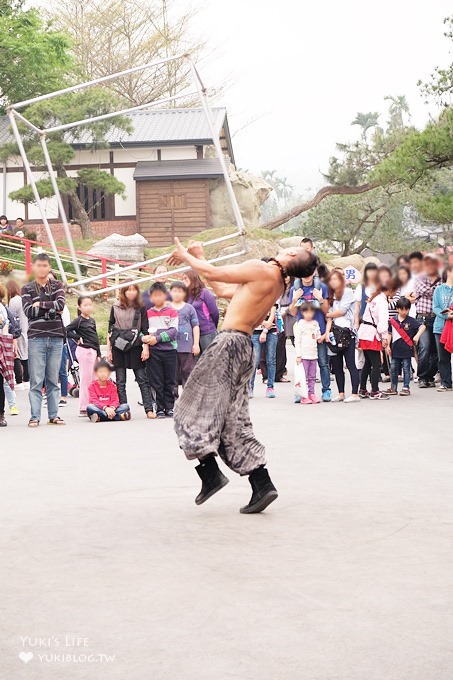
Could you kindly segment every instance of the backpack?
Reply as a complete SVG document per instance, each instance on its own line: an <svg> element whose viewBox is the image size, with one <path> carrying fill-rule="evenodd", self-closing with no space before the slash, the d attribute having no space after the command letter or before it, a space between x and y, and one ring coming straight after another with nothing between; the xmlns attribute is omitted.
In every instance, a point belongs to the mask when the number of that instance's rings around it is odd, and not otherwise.
<svg viewBox="0 0 453 680"><path fill-rule="evenodd" d="M7 306L6 309L8 317L9 327L9 333L12 335L13 339L18 339L21 335L21 328L20 319L18 315L13 315Z"/></svg>

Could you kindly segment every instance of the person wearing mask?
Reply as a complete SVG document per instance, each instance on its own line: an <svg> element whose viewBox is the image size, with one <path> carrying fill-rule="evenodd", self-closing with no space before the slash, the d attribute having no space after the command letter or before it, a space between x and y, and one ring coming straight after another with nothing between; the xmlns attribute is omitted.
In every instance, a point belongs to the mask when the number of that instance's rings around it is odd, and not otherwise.
<svg viewBox="0 0 453 680"><path fill-rule="evenodd" d="M47 397L48 424L55 425L64 425L65 423L58 415L59 390L58 379L65 333L61 318L65 303L65 292L62 284L59 280L50 278L51 264L49 256L44 253L39 253L34 258L32 268L32 280L22 287L22 299L23 309L28 321L28 364L30 380L30 391L29 396L31 411L29 426L35 428L40 425L43 394L42 389L45 384Z"/></svg>
<svg viewBox="0 0 453 680"><path fill-rule="evenodd" d="M418 275L415 281L415 288L417 319L427 328L420 339L418 350L418 384L419 388L435 387L435 379L438 369L438 355L434 331L434 322L436 315L433 310L433 298L435 290L441 283L441 279L439 275L439 260L437 255L433 253L427 253L423 259L424 272Z"/></svg>
<svg viewBox="0 0 453 680"><path fill-rule="evenodd" d="M354 403L360 401L358 394L359 384L359 374L355 359L355 338L354 327L356 302L354 292L350 287L346 287L344 275L335 270L330 277L329 286L329 310L326 316L327 320L326 333L328 339L333 324L349 331L349 344L346 343L344 349L335 352L331 359L339 394L333 401L337 402ZM345 399L345 380L344 365L345 363L351 377L352 395Z"/></svg>
<svg viewBox="0 0 453 680"><path fill-rule="evenodd" d="M438 363L441 383L437 389L438 392L452 391L452 376L451 353L446 349L442 339L442 334L447 320L453 320L453 265L449 264L444 268L443 279L443 283L437 286L434 291L433 300L433 311L435 315L433 329L438 355Z"/></svg>
<svg viewBox="0 0 453 680"><path fill-rule="evenodd" d="M219 321L219 312L214 294L208 290L198 274L193 270L189 270L182 275L182 280L187 288L187 302L194 307L198 317L200 329L200 348L202 354L217 336L217 328Z"/></svg>
<svg viewBox="0 0 453 680"><path fill-rule="evenodd" d="M302 287L296 289L292 288L291 299L291 303L289 307L289 313L299 320L301 319L300 306L305 302L310 302L315 309L314 320L318 322L320 328L321 336L325 338L326 324L325 314L329 311L328 292L327 286L323 283L319 282L319 288L315 286L314 274L301 280ZM324 340L317 345L318 357L318 364L320 371L322 390L322 400L325 402L331 402L331 392L329 360L326 341Z"/></svg>
<svg viewBox="0 0 453 680"><path fill-rule="evenodd" d="M142 343L141 338L148 334L148 322L147 311L141 300L140 290L138 284L132 284L127 287L121 288L118 300L112 305L109 321L107 347L108 359L114 366L120 404L128 403L126 390L127 378L127 370L132 370L141 393L141 399L147 418L151 419L155 418L154 406L146 369L146 363L149 358L149 346ZM125 346L125 341L132 338L132 342Z"/></svg>

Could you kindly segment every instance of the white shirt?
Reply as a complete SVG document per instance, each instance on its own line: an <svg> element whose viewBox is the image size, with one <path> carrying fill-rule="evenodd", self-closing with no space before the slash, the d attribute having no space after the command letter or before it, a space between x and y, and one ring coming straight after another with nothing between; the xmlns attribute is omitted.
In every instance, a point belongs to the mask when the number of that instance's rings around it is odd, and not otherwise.
<svg viewBox="0 0 453 680"><path fill-rule="evenodd" d="M295 336L295 342L296 356L309 360L316 360L318 357L318 345L317 340L321 335L320 327L316 320L308 321L301 319L296 323L294 328Z"/></svg>

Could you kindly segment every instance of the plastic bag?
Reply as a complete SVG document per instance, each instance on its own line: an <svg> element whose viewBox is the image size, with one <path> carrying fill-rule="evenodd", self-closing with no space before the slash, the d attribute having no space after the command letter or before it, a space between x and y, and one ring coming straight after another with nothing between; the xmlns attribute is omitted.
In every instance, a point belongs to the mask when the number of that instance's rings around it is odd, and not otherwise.
<svg viewBox="0 0 453 680"><path fill-rule="evenodd" d="M295 364L294 374L295 390L295 395L301 398L308 398L308 389L307 384L306 377L303 364Z"/></svg>

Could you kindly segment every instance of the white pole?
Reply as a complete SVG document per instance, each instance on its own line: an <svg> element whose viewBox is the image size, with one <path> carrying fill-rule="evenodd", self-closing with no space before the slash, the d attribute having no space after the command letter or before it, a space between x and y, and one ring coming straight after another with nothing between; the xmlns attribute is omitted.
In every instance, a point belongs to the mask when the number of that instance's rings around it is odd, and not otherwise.
<svg viewBox="0 0 453 680"><path fill-rule="evenodd" d="M110 274L123 274L124 272L136 270L153 263L167 259L169 257L169 253L154 257L139 263L135 263L121 268L117 267L110 272ZM70 284L69 287L78 287L106 277L105 272ZM239 231L232 234L207 241L202 244L204 247L231 239L241 235ZM149 279L140 279L144 281Z"/></svg>
<svg viewBox="0 0 453 680"><path fill-rule="evenodd" d="M76 275L80 278L82 276L79 264L75 250L71 233L59 188L56 179L54 175L53 168L46 141L46 137L45 134L41 134L41 144L50 179L54 190L57 201L59 212L63 225L74 266Z"/></svg>
<svg viewBox="0 0 453 680"><path fill-rule="evenodd" d="M135 111L151 108L160 104L165 104L180 98L196 96L197 92L190 92L183 94L181 94L147 103L141 105L137 105L129 108L77 121L66 124L50 127L43 130L47 133L52 133L54 132L68 130L78 126L84 125L116 117L122 115L126 115ZM43 132L40 129L39 132Z"/></svg>
<svg viewBox="0 0 453 680"><path fill-rule="evenodd" d="M84 291L84 295L89 297L111 292L120 288L124 288L136 283L140 284L144 282L150 281L162 275L160 274L154 274L149 276L138 279L134 279L119 283L115 285L97 290L88 291ZM209 260L210 263L215 263L246 254L247 250L242 250L236 253L232 253ZM173 276L175 274L181 273L192 269L188 266L184 266L170 271L169 275Z"/></svg>
<svg viewBox="0 0 453 680"><path fill-rule="evenodd" d="M19 102L10 107L14 109L23 108L31 104L47 100L65 94L80 90L95 85L106 82L110 80L135 73L153 66L157 66L176 60L181 59L187 56L185 53L178 55L151 62L119 72L95 79L73 86L49 93L33 98Z"/></svg>
<svg viewBox="0 0 453 680"><path fill-rule="evenodd" d="M56 262L62 278L63 283L67 284L67 277L62 264L50 227L33 175L25 150L21 137L19 133L13 111L11 109L8 114L12 130L16 140L27 174L29 182L32 188L33 194L40 211L42 220L51 246L53 251Z"/></svg>
<svg viewBox="0 0 453 680"><path fill-rule="evenodd" d="M31 129L39 134L41 134L42 130L36 126L23 116L23 115L16 111L14 111L16 117L19 119Z"/></svg>
<svg viewBox="0 0 453 680"><path fill-rule="evenodd" d="M223 173L227 190L232 206L235 219L242 236L244 237L246 232L243 219L234 191L219 138L214 127L211 111L205 88L200 78L192 59L187 58L191 68L194 81L196 85L202 106L204 110L214 145ZM245 250L246 248L245 238L243 240Z"/></svg>

